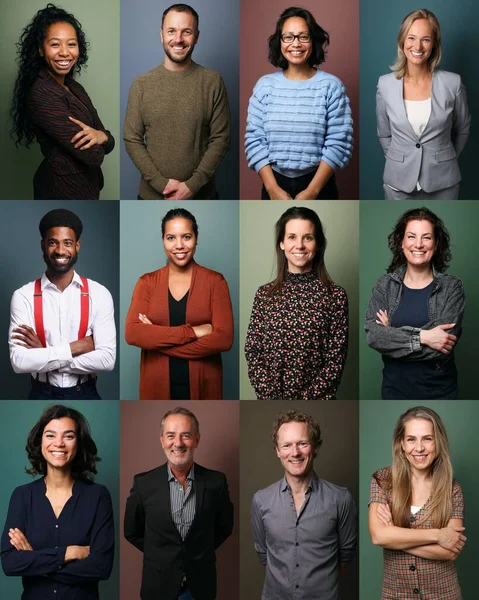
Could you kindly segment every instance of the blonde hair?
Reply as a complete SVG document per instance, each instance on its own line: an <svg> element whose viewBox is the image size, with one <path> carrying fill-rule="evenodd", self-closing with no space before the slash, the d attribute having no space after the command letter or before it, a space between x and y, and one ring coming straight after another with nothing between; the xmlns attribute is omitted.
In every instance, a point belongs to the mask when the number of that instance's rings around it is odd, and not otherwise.
<svg viewBox="0 0 479 600"><path fill-rule="evenodd" d="M394 431L392 445L393 460L391 472L392 500L391 510L393 523L401 527L410 527L410 509L412 502L412 492L410 464L405 455L401 445L404 438L406 423L413 419L423 419L432 423L436 449L436 456L430 467L430 475L432 482L430 497L425 515L423 520L430 519L434 528L441 528L446 526L451 517L452 511L453 470L451 464L447 434L444 424L438 414L432 409L422 406L418 406L408 410L399 418Z"/></svg>
<svg viewBox="0 0 479 600"><path fill-rule="evenodd" d="M431 25L433 33L433 49L428 60L428 66L431 73L438 67L442 56L442 51L440 25L436 16L430 11L426 9L417 9L408 14L402 21L398 35L398 45L396 62L389 67L394 72L397 79L403 78L407 73L407 60L403 50L405 41L408 33L415 20L422 19L427 19Z"/></svg>

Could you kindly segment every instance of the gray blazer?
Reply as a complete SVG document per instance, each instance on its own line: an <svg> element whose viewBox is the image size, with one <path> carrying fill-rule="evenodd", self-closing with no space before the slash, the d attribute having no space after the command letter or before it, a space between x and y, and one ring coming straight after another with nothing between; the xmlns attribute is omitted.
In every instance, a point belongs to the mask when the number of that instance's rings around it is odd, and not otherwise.
<svg viewBox="0 0 479 600"><path fill-rule="evenodd" d="M467 105L466 91L458 74L437 69L433 74L431 94L431 115L422 135L418 138L408 120L403 98L403 79L396 79L394 73L381 76L378 81L376 110L377 120L377 134L384 151L386 162L383 179L385 184L410 194L415 188L418 181L423 190L428 193L453 186L459 182L461 178L457 158L465 145L469 134L470 118Z"/></svg>

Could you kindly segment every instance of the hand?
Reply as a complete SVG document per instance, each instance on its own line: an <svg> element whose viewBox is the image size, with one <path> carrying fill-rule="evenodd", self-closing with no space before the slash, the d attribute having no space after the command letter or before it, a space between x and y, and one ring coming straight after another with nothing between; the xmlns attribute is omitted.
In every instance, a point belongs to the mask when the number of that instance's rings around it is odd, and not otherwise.
<svg viewBox="0 0 479 600"><path fill-rule="evenodd" d="M213 332L213 328L211 324L204 324L202 325L193 327L194 332L197 338L200 338Z"/></svg>
<svg viewBox="0 0 479 600"><path fill-rule="evenodd" d="M389 526L393 526L392 519L392 515L389 506L384 504L379 504L377 510L377 516L380 521L383 525Z"/></svg>
<svg viewBox="0 0 479 600"><path fill-rule="evenodd" d="M446 527L439 530L438 544L444 548L457 554L462 550L464 546L467 538L461 533L466 529L463 527Z"/></svg>
<svg viewBox="0 0 479 600"><path fill-rule="evenodd" d="M312 190L308 187L295 196L294 200L311 200L316 199L319 194L320 190L316 191Z"/></svg>
<svg viewBox="0 0 479 600"><path fill-rule="evenodd" d="M420 344L426 345L435 350L448 354L453 348L457 340L457 336L445 332L451 329L455 326L455 322L451 324L445 324L437 326L433 329L420 331Z"/></svg>
<svg viewBox="0 0 479 600"><path fill-rule="evenodd" d="M139 313L138 317L141 323L148 324L152 324L152 322L144 314L140 313Z"/></svg>
<svg viewBox="0 0 479 600"><path fill-rule="evenodd" d="M381 310L381 309L375 314L378 318L376 321L377 324L381 324L386 327L389 327L389 321L388 314L386 310Z"/></svg>
<svg viewBox="0 0 479 600"><path fill-rule="evenodd" d="M88 557L90 553L90 546L85 546L71 545L73 546L68 546L65 555L64 562L67 563L74 560L82 560Z"/></svg>
<svg viewBox="0 0 479 600"><path fill-rule="evenodd" d="M10 543L18 550L23 550L32 551L33 549L26 537L20 529L16 528L11 528L13 529L9 529L8 534L10 538Z"/></svg>
<svg viewBox="0 0 479 600"><path fill-rule="evenodd" d="M68 117L71 121L80 126L81 130L71 139L71 143L74 144L74 147L83 150L87 149L96 144L101 145L105 144L107 142L108 138L107 134L101 130L97 130L72 117Z"/></svg>
<svg viewBox="0 0 479 600"><path fill-rule="evenodd" d="M167 184L163 190L162 193L165 199L174 200L183 200L187 199L192 198L193 194L189 189L185 183L174 179L169 179Z"/></svg>
<svg viewBox="0 0 479 600"><path fill-rule="evenodd" d="M77 356L91 352L95 350L94 340L92 335L86 337L76 341L70 343L70 349L73 357Z"/></svg>
<svg viewBox="0 0 479 600"><path fill-rule="evenodd" d="M292 200L292 197L284 190L281 187L277 186L269 190L267 190L268 194L269 195L271 200Z"/></svg>
<svg viewBox="0 0 479 600"><path fill-rule="evenodd" d="M38 348L43 348L42 344L35 331L32 327L22 324L17 328L13 329L13 333L17 333L19 335L12 335L12 339L19 340L21 341L14 342L15 344L29 349Z"/></svg>

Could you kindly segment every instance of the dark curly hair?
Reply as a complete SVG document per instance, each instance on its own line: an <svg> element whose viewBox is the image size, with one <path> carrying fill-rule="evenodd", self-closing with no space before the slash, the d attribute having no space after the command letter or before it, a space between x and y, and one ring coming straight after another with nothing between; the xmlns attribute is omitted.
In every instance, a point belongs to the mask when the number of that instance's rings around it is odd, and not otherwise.
<svg viewBox="0 0 479 600"><path fill-rule="evenodd" d="M280 413L275 420L273 426L272 438L274 447L277 448L278 436L278 432L281 426L284 424L292 422L306 423L308 430L311 444L315 450L318 450L322 444L322 435L320 425L311 416L296 410L291 409Z"/></svg>
<svg viewBox="0 0 479 600"><path fill-rule="evenodd" d="M53 209L43 216L39 224L39 229L42 239L44 240L49 229L56 227L66 227L72 229L75 233L77 242L80 238L83 230L82 220L74 213L66 209Z"/></svg>
<svg viewBox="0 0 479 600"><path fill-rule="evenodd" d="M38 11L31 21L24 29L17 44L17 56L18 72L15 82L11 109L10 114L13 121L13 126L10 132L11 137L15 140L15 145L24 144L27 148L33 142L34 135L28 114L28 99L30 90L39 73L45 66L44 58L38 53L43 44L47 30L54 23L69 23L75 30L78 42L79 56L74 68L67 74L65 78L73 78L75 73L79 74L88 59L88 46L81 25L72 14L49 3L45 8Z"/></svg>
<svg viewBox="0 0 479 600"><path fill-rule="evenodd" d="M398 220L393 231L388 237L388 245L393 255L391 262L387 270L388 273L393 272L407 262L402 249L402 245L407 224L411 221L416 220L427 220L433 227L434 237L436 244L436 248L431 262L436 271L442 273L446 271L452 258L450 250L450 236L442 220L434 213L425 207L411 209L405 212Z"/></svg>
<svg viewBox="0 0 479 600"><path fill-rule="evenodd" d="M326 56L326 48L329 44L330 39L328 33L318 25L312 14L306 9L295 7L290 7L284 10L277 22L275 32L268 38L269 50L269 61L273 66L283 69L287 69L289 63L281 53L281 39L282 29L285 21L292 17L298 17L302 18L306 21L310 35L311 35L312 51L308 59L309 66L312 67L322 64L325 60Z"/></svg>
<svg viewBox="0 0 479 600"><path fill-rule="evenodd" d="M64 405L52 405L45 409L37 422L28 435L25 449L31 466L26 472L31 475L47 475L47 465L41 450L43 432L46 426L52 419L71 418L76 424L77 450L71 465L71 473L74 479L93 480L93 474L97 473L96 465L101 459L97 454L97 447L91 436L90 427L86 419L79 411Z"/></svg>

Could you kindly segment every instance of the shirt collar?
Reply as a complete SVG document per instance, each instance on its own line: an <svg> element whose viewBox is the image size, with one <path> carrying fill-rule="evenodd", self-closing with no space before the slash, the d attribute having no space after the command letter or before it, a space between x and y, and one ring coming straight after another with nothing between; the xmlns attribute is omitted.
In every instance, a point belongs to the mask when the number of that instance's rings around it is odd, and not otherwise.
<svg viewBox="0 0 479 600"><path fill-rule="evenodd" d="M172 471L170 467L169 463L167 463L167 472L168 480L169 482L174 481L172 480L178 481ZM193 464L186 478L187 481L193 482L195 481L194 470L194 464Z"/></svg>
<svg viewBox="0 0 479 600"><path fill-rule="evenodd" d="M394 272L390 273L391 278L398 282L402 284L403 282L407 267L406 263L397 268ZM433 279L436 280L440 279L444 275L435 269L434 265L432 265Z"/></svg>
<svg viewBox="0 0 479 600"><path fill-rule="evenodd" d="M46 275L46 272L42 274L41 281L41 288L42 292L46 287L52 287L56 289L58 289L56 285L50 281ZM81 287L83 287L83 284L81 278L78 273L74 270L73 273L73 278L71 283L75 283Z"/></svg>
<svg viewBox="0 0 479 600"><path fill-rule="evenodd" d="M318 491L319 487L319 478L315 472L313 470L313 472L307 491L310 490L314 492ZM280 481L280 492L284 492L291 489L286 479L286 477L282 477L284 478Z"/></svg>

